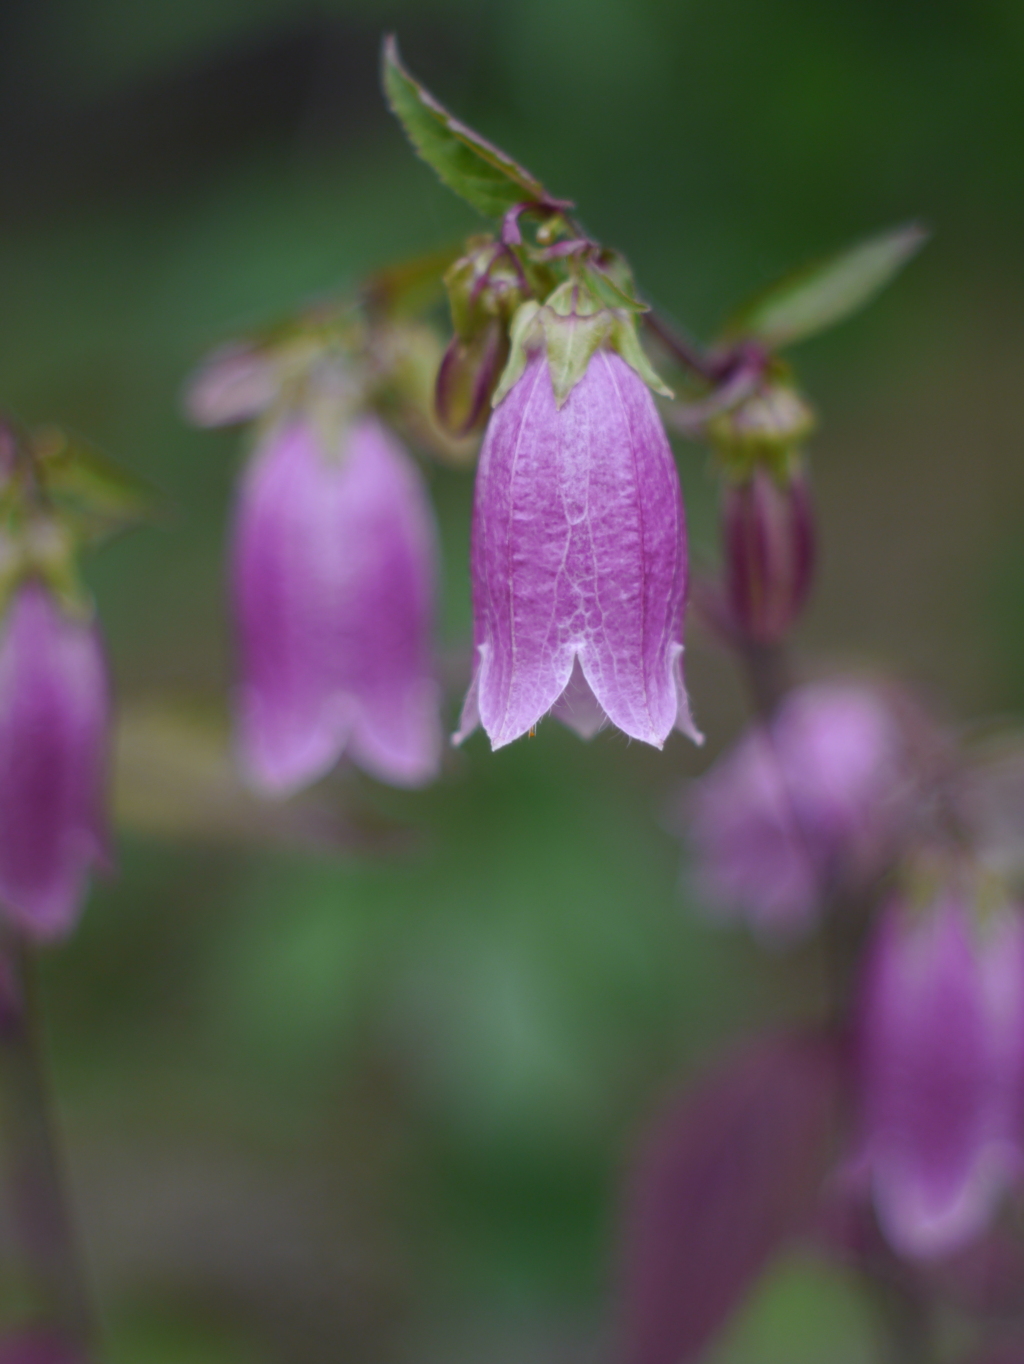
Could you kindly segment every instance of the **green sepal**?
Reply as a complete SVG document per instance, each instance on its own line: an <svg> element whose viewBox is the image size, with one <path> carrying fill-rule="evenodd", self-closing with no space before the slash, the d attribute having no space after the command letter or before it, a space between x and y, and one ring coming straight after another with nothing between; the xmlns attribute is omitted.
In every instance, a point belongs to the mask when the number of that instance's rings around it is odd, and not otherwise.
<svg viewBox="0 0 1024 1364"><path fill-rule="evenodd" d="M864 306L891 281L924 244L929 234L920 224L910 223L877 235L825 259L797 269L771 285L738 310L723 329L726 338L748 337L761 343L767 350L774 350L811 336L841 321Z"/></svg>
<svg viewBox="0 0 1024 1364"><path fill-rule="evenodd" d="M814 412L786 376L786 367L782 365L783 375L764 383L753 393L726 411L719 412L706 423L706 432L726 473L739 482L749 477L757 465L767 466L781 481L790 476L799 460L800 448L815 427Z"/></svg>
<svg viewBox="0 0 1024 1364"><path fill-rule="evenodd" d="M79 544L94 544L124 529L155 518L159 512L159 496L149 484L122 469L88 444L56 428L45 428L32 434L32 444L41 484L57 518L67 527Z"/></svg>
<svg viewBox="0 0 1024 1364"><path fill-rule="evenodd" d="M630 268L624 258L617 252L604 248L594 260L588 261L583 270L583 276L605 306L612 308L622 308L635 313L650 312L650 306L638 296Z"/></svg>
<svg viewBox="0 0 1024 1364"><path fill-rule="evenodd" d="M530 300L520 306L513 318L510 330L510 350L509 357L491 401L492 408L497 407L522 376L527 364L530 351L543 342L543 331L538 322L541 306L536 300Z"/></svg>
<svg viewBox="0 0 1024 1364"><path fill-rule="evenodd" d="M415 149L446 185L485 216L500 217L516 204L527 202L543 202L550 199L542 183L505 153L456 119L402 66L395 37L389 34L384 41L382 57L382 82L390 108L401 123Z"/></svg>
<svg viewBox="0 0 1024 1364"><path fill-rule="evenodd" d="M576 385L582 378L592 357L602 346L616 351L644 382L656 392L671 399L673 395L654 370L640 345L632 313L603 306L600 299L583 281L569 280L558 287L542 306L533 301L521 306L512 323L510 357L491 402L495 408L524 373L530 351L541 345L545 346L556 406L561 408Z"/></svg>
<svg viewBox="0 0 1024 1364"><path fill-rule="evenodd" d="M629 315L618 315L611 333L611 344L621 357L653 391L663 397L671 399L675 396L673 390L664 383L651 364L639 341L634 318Z"/></svg>

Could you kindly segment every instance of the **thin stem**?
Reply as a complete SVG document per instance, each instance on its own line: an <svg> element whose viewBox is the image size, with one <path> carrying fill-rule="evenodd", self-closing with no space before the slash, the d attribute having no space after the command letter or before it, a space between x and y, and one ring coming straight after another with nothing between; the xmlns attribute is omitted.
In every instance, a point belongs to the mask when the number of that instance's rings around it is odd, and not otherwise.
<svg viewBox="0 0 1024 1364"><path fill-rule="evenodd" d="M787 651L781 643L763 644L748 640L742 640L739 645L744 674L754 711L761 720L769 720L792 683L792 670Z"/></svg>
<svg viewBox="0 0 1024 1364"><path fill-rule="evenodd" d="M91 1357L93 1317L66 1196L61 1157L49 1097L42 1046L38 1028L38 998L31 950L18 938L10 937L0 948L0 1118L10 1204L17 1238L45 1323L82 1352L83 1359Z"/></svg>
<svg viewBox="0 0 1024 1364"><path fill-rule="evenodd" d="M643 323L681 365L709 383L716 384L722 377L718 366L703 351L699 345L683 334L652 309L640 315Z"/></svg>

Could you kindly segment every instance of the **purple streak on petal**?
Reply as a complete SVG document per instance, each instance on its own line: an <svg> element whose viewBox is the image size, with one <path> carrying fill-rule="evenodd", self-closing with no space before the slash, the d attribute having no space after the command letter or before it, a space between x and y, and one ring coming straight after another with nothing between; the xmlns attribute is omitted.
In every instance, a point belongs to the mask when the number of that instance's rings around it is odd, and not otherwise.
<svg viewBox="0 0 1024 1364"><path fill-rule="evenodd" d="M763 1040L735 1058L656 1122L640 1151L627 1191L623 1294L626 1364L682 1364L697 1357L749 1290L758 1275L787 1239L805 1228L814 1209L834 1137L838 1105L839 1058L830 1043L811 1037L785 1036Z"/></svg>
<svg viewBox="0 0 1024 1364"><path fill-rule="evenodd" d="M963 905L952 896L915 916L898 904L891 906L877 930L860 1001L860 1071L864 1156L871 1170L875 1205L883 1230L895 1249L910 1256L931 1257L952 1252L982 1232L993 1214L997 1200L1020 1169L1019 1096L1024 1048L1024 930L1017 916L1001 916L977 939Z"/></svg>
<svg viewBox="0 0 1024 1364"><path fill-rule="evenodd" d="M650 393L634 371L615 353L599 350L562 407L557 409L545 356L536 353L516 385L492 415L484 441L477 478L473 534L474 619L480 661L477 680L480 720L496 749L527 732L552 708L570 682L576 658L598 705L624 733L659 747L687 711L678 660L686 586L686 542L682 503L674 462Z"/></svg>
<svg viewBox="0 0 1024 1364"><path fill-rule="evenodd" d="M79 913L89 866L108 862L106 811L110 715L109 684L102 647L95 626L68 617L43 585L31 581L17 590L3 623L0 647L0 904L25 933L42 941L68 933Z"/></svg>
<svg viewBox="0 0 1024 1364"><path fill-rule="evenodd" d="M345 435L344 448L332 456L321 451L312 423L296 417L271 433L246 473L241 492L234 537L233 583L241 653L240 719L243 756L255 781L269 791L291 791L326 773L347 747L353 759L375 776L398 785L419 785L435 775L439 759L439 694L431 671L430 646L436 554L431 511L419 474L400 446L374 418L362 418Z"/></svg>

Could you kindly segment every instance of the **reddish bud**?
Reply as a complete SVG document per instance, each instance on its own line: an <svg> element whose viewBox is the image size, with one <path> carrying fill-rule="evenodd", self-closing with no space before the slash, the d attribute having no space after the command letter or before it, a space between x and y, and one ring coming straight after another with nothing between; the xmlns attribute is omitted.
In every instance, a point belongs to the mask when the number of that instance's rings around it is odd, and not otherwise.
<svg viewBox="0 0 1024 1364"><path fill-rule="evenodd" d="M733 625L749 639L765 645L780 640L794 623L806 601L812 581L815 557L815 542L813 516L806 481L800 471L779 480L763 465L756 465L750 477L727 487L723 519L726 589Z"/></svg>
<svg viewBox="0 0 1024 1364"><path fill-rule="evenodd" d="M494 317L469 340L463 340L456 334L448 346L438 371L435 389L435 410L439 423L452 436L461 437L484 425L490 411L490 401L508 357L509 345L505 325Z"/></svg>

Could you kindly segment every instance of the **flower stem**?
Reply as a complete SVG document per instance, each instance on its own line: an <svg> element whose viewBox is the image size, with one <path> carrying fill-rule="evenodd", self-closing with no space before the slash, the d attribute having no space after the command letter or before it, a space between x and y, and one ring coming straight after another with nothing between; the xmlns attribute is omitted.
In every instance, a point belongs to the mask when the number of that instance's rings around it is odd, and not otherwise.
<svg viewBox="0 0 1024 1364"><path fill-rule="evenodd" d="M50 1103L42 1045L38 1025L38 994L31 948L13 934L0 944L0 1130L9 1203L19 1254L23 1259L41 1324L55 1331L86 1359L92 1357L93 1317L65 1191L61 1156Z"/></svg>
<svg viewBox="0 0 1024 1364"><path fill-rule="evenodd" d="M715 384L721 377L719 368L699 346L652 309L640 315L643 323L680 365L708 383Z"/></svg>

